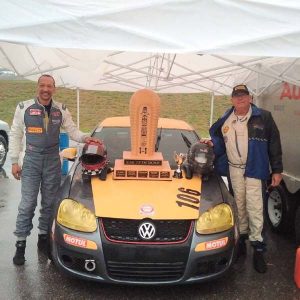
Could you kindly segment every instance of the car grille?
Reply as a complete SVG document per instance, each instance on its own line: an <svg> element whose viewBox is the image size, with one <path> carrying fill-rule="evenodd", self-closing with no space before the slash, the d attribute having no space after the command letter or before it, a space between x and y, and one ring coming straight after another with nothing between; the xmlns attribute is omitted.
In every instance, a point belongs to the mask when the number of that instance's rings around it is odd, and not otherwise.
<svg viewBox="0 0 300 300"><path fill-rule="evenodd" d="M114 279L120 280L131 281L147 281L151 282L160 281L168 281L180 279L183 275L185 268L185 262L161 263L146 263L124 262L108 261L107 265L109 276Z"/></svg>
<svg viewBox="0 0 300 300"><path fill-rule="evenodd" d="M102 218L101 220L103 229L106 236L109 240L120 242L124 242L145 243L145 241L139 237L138 232L138 227L142 221L140 220L119 219L107 218ZM156 234L154 238L148 242L155 243L175 243L184 242L188 238L192 224L192 220L150 220L156 228Z"/></svg>

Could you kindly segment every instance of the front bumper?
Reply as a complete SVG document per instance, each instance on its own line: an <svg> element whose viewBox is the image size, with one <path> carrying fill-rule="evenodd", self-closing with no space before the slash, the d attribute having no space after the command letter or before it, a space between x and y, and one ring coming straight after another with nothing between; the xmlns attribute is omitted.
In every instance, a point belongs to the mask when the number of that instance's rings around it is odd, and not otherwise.
<svg viewBox="0 0 300 300"><path fill-rule="evenodd" d="M177 284L198 282L212 279L221 276L229 269L232 264L235 251L236 237L235 227L229 230L221 233L209 235L197 235L193 226L190 236L184 243L172 244L140 244L118 243L112 242L106 239L100 225L95 233L84 233L72 230L55 223L53 227L52 240L51 247L53 260L60 269L70 275L84 279L102 282L111 283L143 285L152 284ZM65 236L77 237L80 241L85 240L92 241L94 246L90 247L79 243L75 244L65 243ZM210 241L221 241L226 240L226 245L218 246L210 250L206 250L198 246ZM88 242L87 245L92 244Z"/></svg>

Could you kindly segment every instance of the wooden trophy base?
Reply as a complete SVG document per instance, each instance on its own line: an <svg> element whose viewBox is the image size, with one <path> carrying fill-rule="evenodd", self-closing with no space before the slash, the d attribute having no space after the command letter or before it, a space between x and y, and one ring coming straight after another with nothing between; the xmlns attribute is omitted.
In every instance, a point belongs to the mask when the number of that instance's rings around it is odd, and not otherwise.
<svg viewBox="0 0 300 300"><path fill-rule="evenodd" d="M113 178L116 179L122 179L155 180L172 180L172 171L169 165L169 161L163 161L162 153L156 152L150 157L134 157L131 152L125 151L123 153L123 159L119 159L115 161L115 164Z"/></svg>

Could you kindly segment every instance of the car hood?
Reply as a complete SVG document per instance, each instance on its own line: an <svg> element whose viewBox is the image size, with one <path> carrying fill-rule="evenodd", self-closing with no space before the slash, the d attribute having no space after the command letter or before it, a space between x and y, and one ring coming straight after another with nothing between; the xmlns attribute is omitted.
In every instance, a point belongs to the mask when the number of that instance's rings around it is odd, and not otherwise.
<svg viewBox="0 0 300 300"><path fill-rule="evenodd" d="M196 175L192 179L188 180L184 178L180 179L174 178L170 181L133 180L113 180L112 174L108 174L107 179L103 181L96 177L91 179L91 183L95 212L95 216L100 217L131 219L142 219L148 217L152 219L197 219L199 215L201 184L201 179Z"/></svg>

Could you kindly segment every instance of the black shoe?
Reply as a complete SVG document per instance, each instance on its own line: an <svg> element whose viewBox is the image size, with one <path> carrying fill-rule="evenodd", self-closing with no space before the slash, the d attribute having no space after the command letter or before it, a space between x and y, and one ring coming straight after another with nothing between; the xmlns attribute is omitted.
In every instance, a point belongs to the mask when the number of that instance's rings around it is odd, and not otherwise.
<svg viewBox="0 0 300 300"><path fill-rule="evenodd" d="M16 249L15 256L13 258L13 263L16 265L24 265L25 261L25 255L26 241L17 241L16 244Z"/></svg>
<svg viewBox="0 0 300 300"><path fill-rule="evenodd" d="M260 273L266 273L267 269L267 265L264 259L263 253L264 252L256 249L254 249L253 258L253 264L256 271Z"/></svg>
<svg viewBox="0 0 300 300"><path fill-rule="evenodd" d="M37 246L40 251L45 252L47 251L48 247L48 234L39 234L38 237L38 241Z"/></svg>

